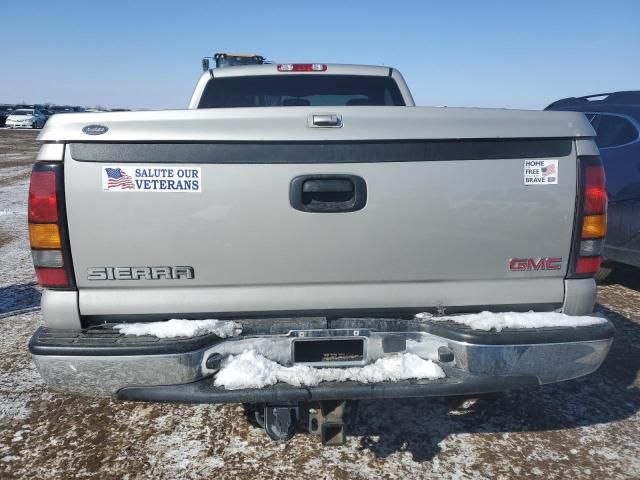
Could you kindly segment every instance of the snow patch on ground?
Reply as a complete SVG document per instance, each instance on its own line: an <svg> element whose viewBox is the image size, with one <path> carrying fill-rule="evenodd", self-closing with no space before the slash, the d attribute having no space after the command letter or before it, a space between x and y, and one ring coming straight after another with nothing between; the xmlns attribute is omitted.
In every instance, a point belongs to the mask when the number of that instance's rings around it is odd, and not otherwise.
<svg viewBox="0 0 640 480"><path fill-rule="evenodd" d="M262 356L254 350L247 350L236 356L230 356L225 362L215 378L215 385L224 387L231 390L246 388L261 388L281 382L296 386L314 386L324 381L355 381L363 383L374 383L386 381L396 381L412 379L437 379L446 377L443 371L437 364L430 360L425 360L414 354L407 353L379 359L375 363L361 367L337 368L315 368L304 365L296 365L289 367L283 366Z"/></svg>
<svg viewBox="0 0 640 480"><path fill-rule="evenodd" d="M2 180L6 179L6 168L2 167L2 155L0 155L0 258L2 258L3 275L0 275L0 288L14 284L25 283L33 279L34 273L31 261L31 253L28 239L27 218L28 176L5 185ZM23 167L22 172L26 174L31 165Z"/></svg>
<svg viewBox="0 0 640 480"><path fill-rule="evenodd" d="M51 392L43 385L43 381L31 360L26 346L31 335L41 323L41 319L38 313L27 313L0 320L0 326L2 330L0 337L0 432L9 424L14 425L29 418L33 411L33 402L42 401L48 401L52 396ZM0 469L0 478L4 478ZM0 440L0 455L2 452Z"/></svg>
<svg viewBox="0 0 640 480"><path fill-rule="evenodd" d="M237 336L241 333L241 325L232 321L223 321L211 319L205 320L194 320L173 319L166 321L143 323L118 324L112 327L123 334L139 336L148 335L160 338L193 337L209 334L214 334L222 338Z"/></svg>
<svg viewBox="0 0 640 480"><path fill-rule="evenodd" d="M606 323L607 319L596 316L570 316L562 313L554 312L530 312L522 313L512 312L496 313L486 311L476 314L472 314L448 316L434 316L428 313L420 313L416 315L417 319L436 321L450 321L468 326L473 329L488 331L493 329L499 332L504 329L513 328L575 327L581 327L599 324Z"/></svg>

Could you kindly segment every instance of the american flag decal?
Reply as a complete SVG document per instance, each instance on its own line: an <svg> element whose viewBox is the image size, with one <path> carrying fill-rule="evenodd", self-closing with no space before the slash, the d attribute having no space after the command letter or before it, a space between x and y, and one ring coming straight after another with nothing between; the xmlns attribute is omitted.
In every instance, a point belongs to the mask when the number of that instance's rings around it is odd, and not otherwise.
<svg viewBox="0 0 640 480"><path fill-rule="evenodd" d="M131 176L127 175L125 171L120 168L105 168L108 180L107 185L108 189L114 188L127 189L135 189Z"/></svg>
<svg viewBox="0 0 640 480"><path fill-rule="evenodd" d="M554 164L550 164L545 167L543 167L541 168L542 176L545 177L556 173L556 169Z"/></svg>

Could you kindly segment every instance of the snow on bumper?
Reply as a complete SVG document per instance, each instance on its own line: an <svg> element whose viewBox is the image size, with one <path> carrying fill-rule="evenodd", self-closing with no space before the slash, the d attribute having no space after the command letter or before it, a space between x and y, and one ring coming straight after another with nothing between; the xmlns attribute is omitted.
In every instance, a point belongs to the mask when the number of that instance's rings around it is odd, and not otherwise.
<svg viewBox="0 0 640 480"><path fill-rule="evenodd" d="M322 393L324 399L376 398L474 393L505 390L519 386L558 382L586 375L596 370L606 358L615 328L608 322L581 327L505 330L498 332L476 332L461 325L421 321L408 323L413 331L377 331L365 328L295 331L280 335L251 335L229 338L192 338L194 348L173 349L170 342L160 351L137 351L130 341L119 355L119 348L83 348L83 341L76 341L74 348L51 339L46 346L40 345L37 331L30 344L33 359L42 376L51 387L60 391L89 395L114 396L136 400L219 402L260 401L260 393L271 389L270 394L282 399L281 387L292 372L273 365L293 365L294 344L299 338L326 340L357 338L364 342L363 358L359 360L304 365L305 375L312 374L317 366L338 367L329 370L351 371L349 375L318 374L308 383L293 375L293 385L286 385L286 395L313 395L314 391ZM266 361L275 381L252 384L232 381L224 370L232 359L247 353L252 352ZM430 374L387 377L366 374L379 360L411 356L429 362ZM243 371L234 371L233 375L243 375Z"/></svg>

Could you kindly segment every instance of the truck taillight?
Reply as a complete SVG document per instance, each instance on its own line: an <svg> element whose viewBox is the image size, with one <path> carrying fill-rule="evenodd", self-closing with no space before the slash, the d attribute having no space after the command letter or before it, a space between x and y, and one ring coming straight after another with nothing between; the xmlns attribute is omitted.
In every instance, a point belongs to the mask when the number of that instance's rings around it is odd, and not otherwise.
<svg viewBox="0 0 640 480"><path fill-rule="evenodd" d="M57 288L74 288L74 280L72 271L64 205L63 170L63 162L51 162L41 161L34 165L31 177L28 204L29 238L32 251L32 257L38 282L44 287Z"/></svg>
<svg viewBox="0 0 640 480"><path fill-rule="evenodd" d="M574 236L574 244L570 277L575 278L591 277L600 269L601 257L607 225L607 197L604 171L600 157L580 157L579 162L580 167L578 184L579 188L578 214Z"/></svg>
<svg viewBox="0 0 640 480"><path fill-rule="evenodd" d="M28 217L30 222L57 222L58 218L57 212L56 175L54 171L33 171L31 177L28 208Z"/></svg>

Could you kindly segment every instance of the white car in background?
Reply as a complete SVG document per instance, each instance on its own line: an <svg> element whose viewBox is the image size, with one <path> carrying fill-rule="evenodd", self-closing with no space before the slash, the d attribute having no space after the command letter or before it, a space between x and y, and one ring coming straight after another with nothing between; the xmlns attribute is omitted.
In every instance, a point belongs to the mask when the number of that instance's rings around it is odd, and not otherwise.
<svg viewBox="0 0 640 480"><path fill-rule="evenodd" d="M7 128L42 128L46 122L47 118L41 111L32 109L19 109L13 111L7 118L5 124Z"/></svg>

